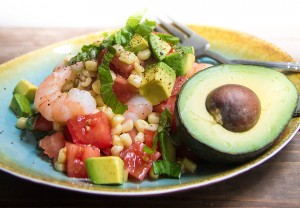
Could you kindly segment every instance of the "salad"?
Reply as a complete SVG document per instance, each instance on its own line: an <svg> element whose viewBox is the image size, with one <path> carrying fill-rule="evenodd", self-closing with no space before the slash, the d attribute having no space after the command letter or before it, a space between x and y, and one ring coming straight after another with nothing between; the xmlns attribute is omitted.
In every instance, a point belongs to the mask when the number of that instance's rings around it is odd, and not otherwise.
<svg viewBox="0 0 300 208"><path fill-rule="evenodd" d="M195 172L197 166L187 150L181 145L177 136L174 112L176 97L185 81L198 71L211 66L207 64L195 63L194 50L192 46L178 46L179 39L171 35L154 32L156 22L145 18L143 13L128 17L125 27L99 41L83 46L78 54L67 56L39 86L35 86L27 80L21 80L15 88L10 107L18 117L17 127L34 133L38 141L38 145L42 152L50 158L55 170L66 173L68 177L83 178L90 178L94 184L122 184L128 180L135 180L142 181L146 178L156 179L160 176L164 177L179 178L186 172Z"/></svg>

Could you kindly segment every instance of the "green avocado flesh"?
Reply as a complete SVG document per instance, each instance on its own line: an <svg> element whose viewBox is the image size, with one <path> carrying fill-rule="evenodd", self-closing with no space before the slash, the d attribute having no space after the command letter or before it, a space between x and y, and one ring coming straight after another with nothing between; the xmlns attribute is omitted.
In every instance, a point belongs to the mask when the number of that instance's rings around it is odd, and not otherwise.
<svg viewBox="0 0 300 208"><path fill-rule="evenodd" d="M297 105L298 95L295 85L283 74L272 69L254 66L232 65L219 65L205 70L197 74L187 81L183 87L178 97L176 110L179 128L182 139L192 151L202 158L210 161L228 163L236 163L246 161L256 156L268 148L283 130L290 120ZM243 132L234 132L226 129L216 121L208 111L205 104L208 94L218 87L229 84L235 84L247 87L253 91L259 99L260 103L260 115L256 124L248 130Z"/></svg>

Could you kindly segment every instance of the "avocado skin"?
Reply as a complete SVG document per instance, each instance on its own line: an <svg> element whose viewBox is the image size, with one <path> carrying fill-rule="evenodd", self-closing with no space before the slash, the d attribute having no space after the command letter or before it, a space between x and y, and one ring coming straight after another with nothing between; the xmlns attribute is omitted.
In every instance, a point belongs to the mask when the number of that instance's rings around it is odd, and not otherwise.
<svg viewBox="0 0 300 208"><path fill-rule="evenodd" d="M221 164L227 164L231 165L236 164L247 162L262 154L278 139L280 135L288 124L281 125L280 129L281 129L273 140L264 146L257 150L239 154L233 154L222 152L211 147L201 142L192 136L192 135L181 120L178 110L178 101L181 94L179 93L176 100L174 114L175 112L175 120L178 133L180 137L180 141L184 143L191 151L193 153L200 158L209 162ZM292 114L290 115L286 115L287 117L292 118ZM202 71L210 70L211 69L206 69ZM186 82L182 88L188 83ZM197 73L202 73L201 71ZM296 109L295 105L294 111ZM229 66L231 65L226 65Z"/></svg>
<svg viewBox="0 0 300 208"><path fill-rule="evenodd" d="M184 143L191 151L193 153L198 157L212 163L229 164L237 164L249 161L250 160L266 151L276 140L276 139L262 148L255 151L249 152L242 154L230 154L218 151L199 141L193 137L192 137L190 133L182 122L181 123L180 117L178 113L177 101L176 101L174 113L175 113L175 120L178 133L180 137L180 141ZM179 96L178 94L177 99Z"/></svg>

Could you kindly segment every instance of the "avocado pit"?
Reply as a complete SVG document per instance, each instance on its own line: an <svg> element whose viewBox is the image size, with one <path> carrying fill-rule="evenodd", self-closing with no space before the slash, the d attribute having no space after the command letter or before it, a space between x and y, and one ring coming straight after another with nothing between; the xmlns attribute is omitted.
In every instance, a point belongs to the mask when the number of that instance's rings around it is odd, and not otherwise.
<svg viewBox="0 0 300 208"><path fill-rule="evenodd" d="M205 103L207 111L212 115L215 121L221 125L226 129L233 132L242 132L247 131L253 127L257 122L260 116L261 107L259 98L252 90L244 86L235 84L226 84L215 89L211 92L208 95Z"/></svg>

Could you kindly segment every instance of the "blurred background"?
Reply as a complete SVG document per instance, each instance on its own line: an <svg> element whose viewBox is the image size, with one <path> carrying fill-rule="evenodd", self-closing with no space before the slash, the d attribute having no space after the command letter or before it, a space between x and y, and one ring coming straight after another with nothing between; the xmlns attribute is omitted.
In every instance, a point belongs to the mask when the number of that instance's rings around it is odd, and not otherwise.
<svg viewBox="0 0 300 208"><path fill-rule="evenodd" d="M185 23L216 26L245 32L259 37L275 44L291 54L296 59L300 61L300 45L296 45L293 40L300 37L300 0L275 0L271 1L267 0L228 0L224 1L220 0L159 0L116 0L112 1L106 0L53 0L49 1L39 0L1 0L0 5L0 29L7 28L66 28L76 28L89 29L85 31L95 31L103 29L114 28L122 26L129 15L147 8L151 12L163 12ZM293 50L296 46L299 50Z"/></svg>

